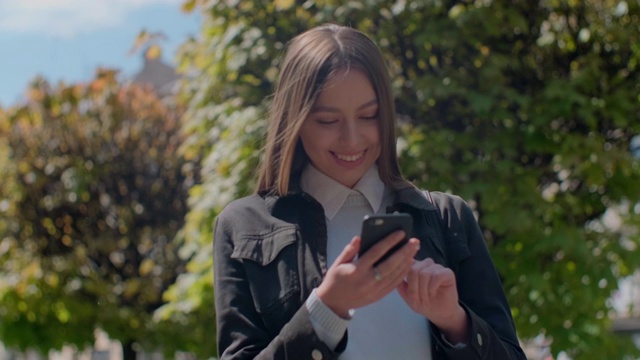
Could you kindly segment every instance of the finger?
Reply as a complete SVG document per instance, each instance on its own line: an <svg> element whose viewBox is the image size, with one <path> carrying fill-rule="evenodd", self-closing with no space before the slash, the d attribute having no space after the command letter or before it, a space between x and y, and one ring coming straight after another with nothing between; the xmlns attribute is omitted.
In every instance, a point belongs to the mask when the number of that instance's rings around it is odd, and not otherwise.
<svg viewBox="0 0 640 360"><path fill-rule="evenodd" d="M451 270L447 268L441 267L432 272L431 279L429 285L429 294L431 297L435 297L439 291L455 285L455 276Z"/></svg>
<svg viewBox="0 0 640 360"><path fill-rule="evenodd" d="M401 274L403 278L413 263L413 258L417 252L419 247L419 243L417 239L413 239L395 252L389 258L377 265L378 270L387 274L394 276Z"/></svg>
<svg viewBox="0 0 640 360"><path fill-rule="evenodd" d="M389 271L392 272L399 282L404 280L415 263L414 257L418 250L419 246L419 242L416 240L412 240L397 252L399 254L395 254L378 266L379 270L381 267L383 271L387 271L386 269L390 269Z"/></svg>
<svg viewBox="0 0 640 360"><path fill-rule="evenodd" d="M397 288L404 280L412 266L414 262L409 252L409 256L404 259L404 263L400 263L391 268L385 260L384 266L380 265L373 267L373 274L372 278L376 280L372 281L374 292L385 295ZM377 271L381 276L381 279L375 279L375 272ZM414 251L416 251L414 246Z"/></svg>
<svg viewBox="0 0 640 360"><path fill-rule="evenodd" d="M391 292L395 289L397 289L405 284L404 286L407 286L406 285L404 281L404 275L403 277L401 273L400 275L395 275L392 279L388 277L384 277L385 284L383 286L382 284L383 288L384 295L385 295Z"/></svg>
<svg viewBox="0 0 640 360"><path fill-rule="evenodd" d="M429 299L430 293L429 293L432 274L431 269L432 266L423 266L419 272L418 285L417 283L418 288L417 293L421 304L429 304Z"/></svg>
<svg viewBox="0 0 640 360"><path fill-rule="evenodd" d="M385 294L392 291L402 284L408 276L414 265L419 266L413 258L419 249L419 239L412 238L407 244L397 251L391 257L375 267L378 272L382 275L383 282L376 281L375 288L376 294L379 290L385 293Z"/></svg>
<svg viewBox="0 0 640 360"><path fill-rule="evenodd" d="M375 263L381 258L395 245L404 239L405 235L404 231L398 230L390 234L370 248L359 260L362 263L366 266L371 266Z"/></svg>
<svg viewBox="0 0 640 360"><path fill-rule="evenodd" d="M420 261L419 263L421 264L421 268L426 268L435 264L434 260L431 258L427 258L425 259Z"/></svg>
<svg viewBox="0 0 640 360"><path fill-rule="evenodd" d="M380 272L382 276L382 281L377 282L378 286L384 290L385 292L389 292L396 288L401 283L402 283L405 275L403 271L404 270L401 266L400 268L393 269L389 272Z"/></svg>
<svg viewBox="0 0 640 360"><path fill-rule="evenodd" d="M395 280L394 278L393 287L395 288L401 284L404 283L407 278L410 271L413 265L413 259L408 259L408 261L407 261L396 268L396 270L394 274Z"/></svg>
<svg viewBox="0 0 640 360"><path fill-rule="evenodd" d="M407 292L409 296L413 299L419 299L419 291L420 273L425 263L416 261L412 266L406 278L407 288Z"/></svg>
<svg viewBox="0 0 640 360"><path fill-rule="evenodd" d="M419 293L418 295L419 287L419 274L420 268L422 264L414 260L412 265L407 275L403 281L396 287L397 291L410 308L419 313L420 304Z"/></svg>
<svg viewBox="0 0 640 360"><path fill-rule="evenodd" d="M359 236L355 236L350 243L346 245L342 252L337 257L333 264L341 264L348 263L354 261L354 260L358 253L360 248L360 243L361 241Z"/></svg>
<svg viewBox="0 0 640 360"><path fill-rule="evenodd" d="M420 261L415 261L415 259L407 278L407 282L412 283L412 291L418 293L419 287L419 280L420 272L426 269L434 264L434 262L431 258L427 258Z"/></svg>
<svg viewBox="0 0 640 360"><path fill-rule="evenodd" d="M414 243L416 247L416 254L420 249L421 244L419 239L415 238L411 238L409 241L410 243Z"/></svg>

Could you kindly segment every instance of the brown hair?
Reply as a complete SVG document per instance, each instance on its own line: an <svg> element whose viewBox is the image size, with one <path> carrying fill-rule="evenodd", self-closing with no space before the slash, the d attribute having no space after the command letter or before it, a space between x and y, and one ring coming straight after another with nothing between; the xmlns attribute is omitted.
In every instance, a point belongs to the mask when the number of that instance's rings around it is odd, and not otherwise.
<svg viewBox="0 0 640 360"><path fill-rule="evenodd" d="M284 195L289 191L292 179L297 179L308 162L308 158L299 139L300 128L307 117L327 78L338 71L353 68L360 70L369 78L376 93L379 107L379 122L381 138L381 154L377 161L380 177L385 184L394 189L412 186L401 174L397 159L396 148L396 131L395 108L388 72L379 49L372 40L360 31L347 27L328 24L304 32L290 41L281 68L280 76L272 100L264 154L259 170L257 192Z"/></svg>

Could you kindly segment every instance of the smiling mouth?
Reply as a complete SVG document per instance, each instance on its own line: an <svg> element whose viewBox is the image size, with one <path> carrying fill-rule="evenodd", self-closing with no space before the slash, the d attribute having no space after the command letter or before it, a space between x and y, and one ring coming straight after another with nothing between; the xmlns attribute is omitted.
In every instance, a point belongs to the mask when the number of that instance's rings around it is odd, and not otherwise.
<svg viewBox="0 0 640 360"><path fill-rule="evenodd" d="M358 160L363 157L366 152L366 150L357 154L351 155L346 155L335 153L333 153L335 157L339 159L340 160L350 162L354 162Z"/></svg>

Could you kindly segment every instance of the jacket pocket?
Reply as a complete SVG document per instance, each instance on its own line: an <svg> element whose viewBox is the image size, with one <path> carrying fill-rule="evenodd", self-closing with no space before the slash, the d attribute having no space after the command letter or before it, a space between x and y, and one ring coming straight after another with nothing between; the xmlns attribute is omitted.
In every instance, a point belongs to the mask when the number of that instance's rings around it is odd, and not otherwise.
<svg viewBox="0 0 640 360"><path fill-rule="evenodd" d="M295 226L277 229L267 234L254 234L242 236L235 241L235 246L231 257L243 261L248 281L256 310L264 316L269 318L276 314L286 312L290 306L290 299L300 292L299 275L297 261L297 234Z"/></svg>

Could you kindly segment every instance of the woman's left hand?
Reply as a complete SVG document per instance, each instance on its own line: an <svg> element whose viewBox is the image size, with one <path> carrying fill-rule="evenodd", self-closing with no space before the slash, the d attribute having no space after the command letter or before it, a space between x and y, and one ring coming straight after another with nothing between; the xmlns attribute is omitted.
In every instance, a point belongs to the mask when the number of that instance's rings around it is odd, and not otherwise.
<svg viewBox="0 0 640 360"><path fill-rule="evenodd" d="M415 261L404 282L400 284L397 289L400 295L412 310L428 318L434 325L440 329L451 344L468 342L468 330L469 324L465 310L460 306L459 302L455 276L452 270L436 263L431 258L420 261Z"/></svg>

